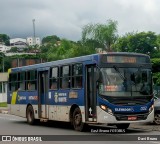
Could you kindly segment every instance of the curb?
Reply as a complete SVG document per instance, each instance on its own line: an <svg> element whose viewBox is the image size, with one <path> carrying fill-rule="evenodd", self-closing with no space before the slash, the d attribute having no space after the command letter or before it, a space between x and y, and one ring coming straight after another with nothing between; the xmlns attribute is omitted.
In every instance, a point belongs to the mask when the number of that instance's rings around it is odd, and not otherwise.
<svg viewBox="0 0 160 144"><path fill-rule="evenodd" d="M8 114L8 109L6 108L0 108L0 113L4 114Z"/></svg>

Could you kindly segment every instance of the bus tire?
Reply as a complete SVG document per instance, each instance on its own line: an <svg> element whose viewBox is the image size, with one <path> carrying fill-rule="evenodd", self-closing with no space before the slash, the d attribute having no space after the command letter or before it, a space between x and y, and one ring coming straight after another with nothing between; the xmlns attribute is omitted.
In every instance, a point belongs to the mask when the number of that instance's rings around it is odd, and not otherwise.
<svg viewBox="0 0 160 144"><path fill-rule="evenodd" d="M116 124L116 127L119 129L127 129L129 127L130 123L125 123L127 124Z"/></svg>
<svg viewBox="0 0 160 144"><path fill-rule="evenodd" d="M155 114L154 118L154 122L156 125L160 125L160 114L156 113Z"/></svg>
<svg viewBox="0 0 160 144"><path fill-rule="evenodd" d="M33 108L30 104L27 108L26 116L27 118L27 123L31 125L33 125L35 123L34 112Z"/></svg>
<svg viewBox="0 0 160 144"><path fill-rule="evenodd" d="M82 121L82 115L80 110L77 106L77 109L76 107L73 113L73 119L72 123L75 130L78 131L83 131L84 129L84 123Z"/></svg>

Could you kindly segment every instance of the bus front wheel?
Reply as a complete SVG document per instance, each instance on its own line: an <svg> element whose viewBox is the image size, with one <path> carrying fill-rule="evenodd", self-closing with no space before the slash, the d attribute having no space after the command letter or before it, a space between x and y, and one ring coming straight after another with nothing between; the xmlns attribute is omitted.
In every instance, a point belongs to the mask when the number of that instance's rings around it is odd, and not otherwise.
<svg viewBox="0 0 160 144"><path fill-rule="evenodd" d="M160 114L155 113L154 122L155 124L160 125Z"/></svg>
<svg viewBox="0 0 160 144"><path fill-rule="evenodd" d="M124 124L116 124L116 127L119 129L127 129L128 128L130 124L128 123Z"/></svg>
<svg viewBox="0 0 160 144"><path fill-rule="evenodd" d="M80 110L77 106L77 109L76 107L73 113L73 123L72 121L74 129L77 131L83 131L84 127L84 123L82 121L82 115Z"/></svg>
<svg viewBox="0 0 160 144"><path fill-rule="evenodd" d="M26 116L27 118L27 123L33 125L35 121L34 115L34 111L32 106L30 104L27 108Z"/></svg>

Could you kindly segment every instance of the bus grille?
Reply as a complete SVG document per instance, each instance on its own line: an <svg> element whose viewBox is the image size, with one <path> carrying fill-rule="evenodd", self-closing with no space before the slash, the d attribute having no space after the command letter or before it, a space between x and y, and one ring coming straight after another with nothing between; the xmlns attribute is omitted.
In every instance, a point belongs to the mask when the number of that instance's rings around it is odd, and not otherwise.
<svg viewBox="0 0 160 144"><path fill-rule="evenodd" d="M121 121L128 121L128 117L132 116L136 116L137 117L136 121L139 120L146 120L148 115L148 113L144 114L140 114L134 115L136 114L132 115L126 115L122 114L124 115L120 114L115 114L116 120Z"/></svg>
<svg viewBox="0 0 160 144"><path fill-rule="evenodd" d="M135 105L143 105L147 103L149 101L143 101L131 100L133 101L128 100L124 100L122 101L113 101L112 103L116 105L130 106Z"/></svg>

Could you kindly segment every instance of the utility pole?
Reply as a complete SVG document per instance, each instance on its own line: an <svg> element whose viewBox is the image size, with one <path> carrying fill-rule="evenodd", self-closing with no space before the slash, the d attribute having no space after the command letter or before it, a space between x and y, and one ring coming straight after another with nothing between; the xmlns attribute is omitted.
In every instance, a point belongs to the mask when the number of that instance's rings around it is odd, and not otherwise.
<svg viewBox="0 0 160 144"><path fill-rule="evenodd" d="M31 20L33 21L33 45L37 44L36 43L35 38L35 19Z"/></svg>

